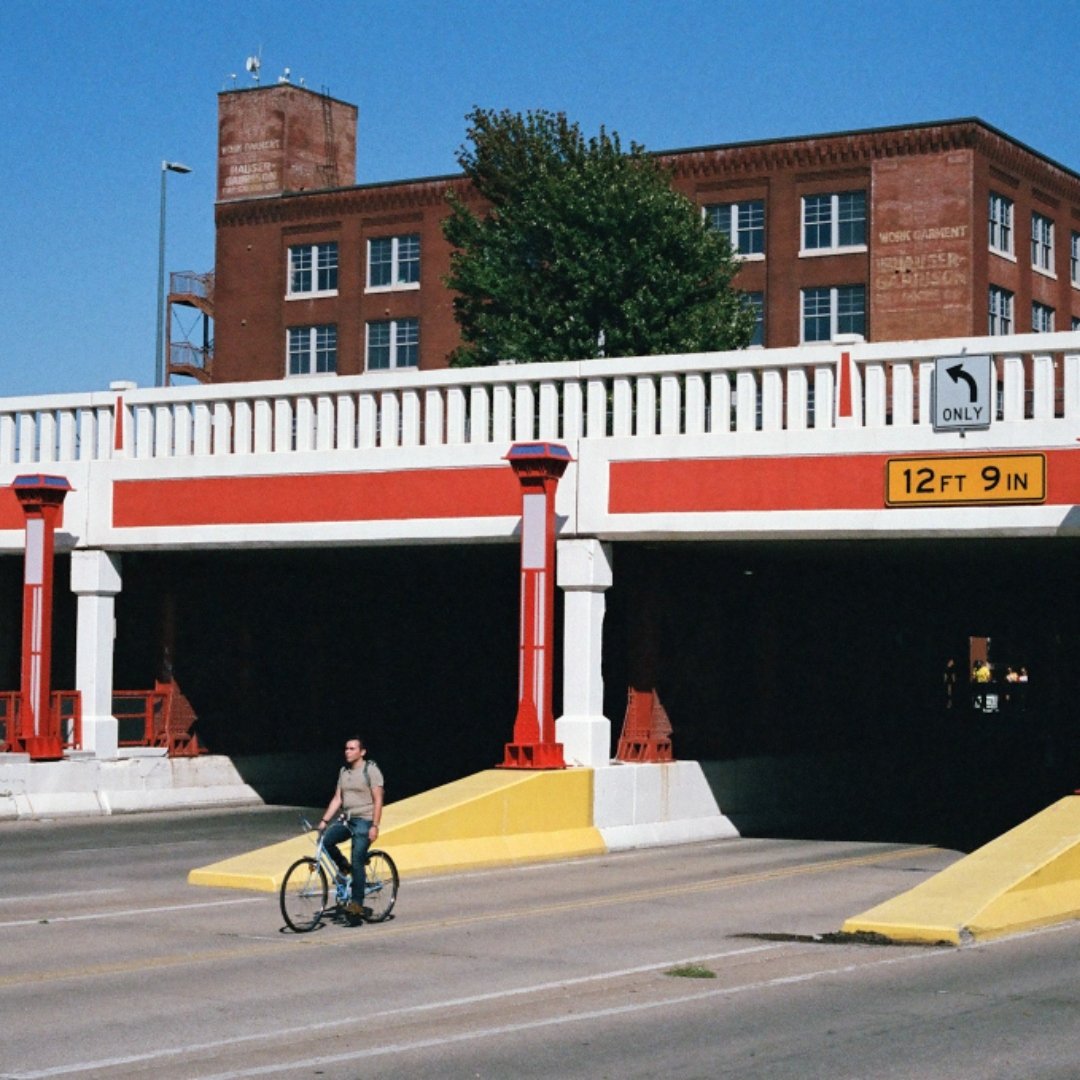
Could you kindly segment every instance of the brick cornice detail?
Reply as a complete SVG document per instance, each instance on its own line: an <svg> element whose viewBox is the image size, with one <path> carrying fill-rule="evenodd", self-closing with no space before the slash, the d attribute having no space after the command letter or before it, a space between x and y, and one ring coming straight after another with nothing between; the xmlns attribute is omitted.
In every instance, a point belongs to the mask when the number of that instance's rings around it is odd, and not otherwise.
<svg viewBox="0 0 1080 1080"><path fill-rule="evenodd" d="M974 120L920 127L889 129L752 144L708 147L657 154L677 178L694 179L736 177L777 171L868 167L877 160L963 150L977 151L1000 168L1051 190L1054 195L1070 202L1080 202L1080 179L1042 156Z"/></svg>
<svg viewBox="0 0 1080 1080"><path fill-rule="evenodd" d="M661 152L655 155L671 172L675 179L720 180L752 177L778 171L805 172L868 168L877 160L968 150L981 153L990 163L1039 186L1064 201L1080 205L1080 178L976 120L964 120L947 123L713 147ZM478 202L478 195L465 176L449 177L338 189L332 191L299 193L216 204L215 219L218 226L303 223L317 216L331 217L416 210L444 204L450 191L466 202Z"/></svg>
<svg viewBox="0 0 1080 1080"><path fill-rule="evenodd" d="M868 167L876 160L975 147L978 135L978 125L970 123L903 129L893 129L731 146L720 146L665 153L658 155L672 169L677 177L696 178L706 175L737 174L771 171Z"/></svg>
<svg viewBox="0 0 1080 1080"><path fill-rule="evenodd" d="M305 223L316 217L346 217L363 214L409 211L444 204L448 193L453 191L469 202L473 194L467 181L463 177L338 189L324 192L299 193L217 204L215 208L215 220L218 227L275 224Z"/></svg>
<svg viewBox="0 0 1080 1080"><path fill-rule="evenodd" d="M978 149L999 168L1028 181L1057 198L1080 205L1080 178L1042 157L988 129L982 128L979 132Z"/></svg>

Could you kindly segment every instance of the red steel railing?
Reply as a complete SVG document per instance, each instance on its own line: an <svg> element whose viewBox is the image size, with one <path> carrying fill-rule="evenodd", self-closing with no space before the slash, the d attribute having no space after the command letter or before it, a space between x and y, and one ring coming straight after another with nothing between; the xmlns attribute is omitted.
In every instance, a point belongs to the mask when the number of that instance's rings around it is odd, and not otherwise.
<svg viewBox="0 0 1080 1080"><path fill-rule="evenodd" d="M78 691L53 691L50 696L50 706L54 729L59 731L63 748L67 750L82 750L82 725L81 696ZM22 708L22 694L18 691L0 691L0 749L8 751L17 749L22 738L26 738L30 733L21 730Z"/></svg>

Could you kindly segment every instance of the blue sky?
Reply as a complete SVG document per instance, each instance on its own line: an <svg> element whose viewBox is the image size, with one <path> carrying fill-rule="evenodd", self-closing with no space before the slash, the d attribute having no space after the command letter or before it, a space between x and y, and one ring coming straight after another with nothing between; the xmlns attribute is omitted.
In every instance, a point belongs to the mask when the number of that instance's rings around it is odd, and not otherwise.
<svg viewBox="0 0 1080 1080"><path fill-rule="evenodd" d="M820 0L302 0L2 0L0 38L5 44L0 160L7 193L0 243L7 269L0 292L0 397L104 389L114 379L153 383L160 163L165 158L190 165L191 175L169 175L167 270L212 269L217 92L250 83L243 61L261 52L264 83L282 74L359 106L358 182L454 173L466 114L474 105L519 110L540 107L565 111L589 133L603 124L653 150L975 116L1080 172L1080 128L1075 117L1077 6L1069 1L893 0L889 3Z"/></svg>

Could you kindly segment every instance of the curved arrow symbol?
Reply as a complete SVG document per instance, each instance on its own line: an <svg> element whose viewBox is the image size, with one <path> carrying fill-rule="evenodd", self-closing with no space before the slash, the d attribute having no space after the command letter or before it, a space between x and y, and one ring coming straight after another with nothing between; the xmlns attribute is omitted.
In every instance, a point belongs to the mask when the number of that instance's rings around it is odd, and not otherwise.
<svg viewBox="0 0 1080 1080"><path fill-rule="evenodd" d="M952 379L954 383L959 384L960 379L965 380L968 386L970 403L975 403L978 399L978 388L975 378L965 370L961 363L947 369L947 373Z"/></svg>

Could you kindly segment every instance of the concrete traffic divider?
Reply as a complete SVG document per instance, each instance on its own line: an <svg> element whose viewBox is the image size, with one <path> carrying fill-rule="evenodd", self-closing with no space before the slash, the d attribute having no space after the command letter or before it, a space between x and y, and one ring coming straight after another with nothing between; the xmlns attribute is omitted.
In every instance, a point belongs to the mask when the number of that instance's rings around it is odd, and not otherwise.
<svg viewBox="0 0 1080 1080"><path fill-rule="evenodd" d="M844 922L842 933L877 935L896 942L945 943L958 944L998 937L1080 917L1080 795L1064 798L914 888Z"/></svg>

